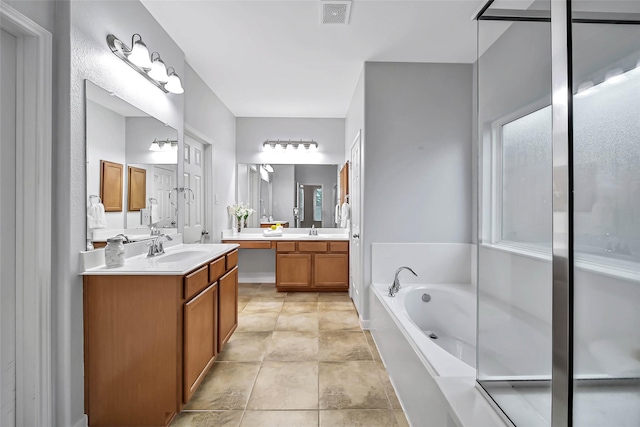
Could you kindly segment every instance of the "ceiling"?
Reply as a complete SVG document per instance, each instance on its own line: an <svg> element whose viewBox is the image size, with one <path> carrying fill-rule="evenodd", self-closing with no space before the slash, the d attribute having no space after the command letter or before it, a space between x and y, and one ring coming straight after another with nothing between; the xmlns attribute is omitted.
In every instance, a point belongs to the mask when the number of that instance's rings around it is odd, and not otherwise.
<svg viewBox="0 0 640 427"><path fill-rule="evenodd" d="M298 117L345 118L365 61L472 63L476 57L476 26L472 18L486 0L424 0L400 1L353 0L349 24L321 24L321 0L261 1L228 0L170 1L142 0L143 4L183 50L189 64L237 117Z"/></svg>

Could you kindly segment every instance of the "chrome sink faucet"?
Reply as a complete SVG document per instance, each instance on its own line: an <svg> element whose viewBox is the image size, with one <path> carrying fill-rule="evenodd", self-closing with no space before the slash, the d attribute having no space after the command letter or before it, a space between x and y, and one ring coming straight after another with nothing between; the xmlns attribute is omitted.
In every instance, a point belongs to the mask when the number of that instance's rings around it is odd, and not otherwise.
<svg viewBox="0 0 640 427"><path fill-rule="evenodd" d="M171 241L172 239L171 237L165 234L161 234L153 239L149 245L149 249L147 257L154 257L165 253L164 250L163 244L165 240Z"/></svg>
<svg viewBox="0 0 640 427"><path fill-rule="evenodd" d="M309 230L309 235L312 236L316 236L318 235L318 231L319 230L315 229L315 224L312 224L312 226Z"/></svg>
<svg viewBox="0 0 640 427"><path fill-rule="evenodd" d="M399 273L403 270L405 269L410 271L413 275L417 277L418 276L411 268L404 266L399 268L398 268L395 274L394 281L392 285L388 288L389 290L388 296L392 297L396 296L395 295L399 290L401 286L399 280Z"/></svg>

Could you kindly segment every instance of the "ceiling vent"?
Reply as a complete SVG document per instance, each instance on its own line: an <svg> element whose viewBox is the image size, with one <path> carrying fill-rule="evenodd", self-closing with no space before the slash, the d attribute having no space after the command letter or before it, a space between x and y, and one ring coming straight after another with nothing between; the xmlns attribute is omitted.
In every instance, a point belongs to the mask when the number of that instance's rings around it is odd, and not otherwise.
<svg viewBox="0 0 640 427"><path fill-rule="evenodd" d="M320 2L321 4L321 24L348 24L350 15L351 5L351 1L339 1L325 0Z"/></svg>

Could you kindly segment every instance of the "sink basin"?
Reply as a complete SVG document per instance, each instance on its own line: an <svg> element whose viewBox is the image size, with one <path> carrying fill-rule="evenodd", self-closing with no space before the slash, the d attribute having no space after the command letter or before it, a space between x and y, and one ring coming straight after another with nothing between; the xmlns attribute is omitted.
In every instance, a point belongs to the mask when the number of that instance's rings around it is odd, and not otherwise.
<svg viewBox="0 0 640 427"><path fill-rule="evenodd" d="M189 250L183 251L170 253L157 257L156 260L159 263L163 263L178 262L193 259L207 255L208 252L204 251Z"/></svg>

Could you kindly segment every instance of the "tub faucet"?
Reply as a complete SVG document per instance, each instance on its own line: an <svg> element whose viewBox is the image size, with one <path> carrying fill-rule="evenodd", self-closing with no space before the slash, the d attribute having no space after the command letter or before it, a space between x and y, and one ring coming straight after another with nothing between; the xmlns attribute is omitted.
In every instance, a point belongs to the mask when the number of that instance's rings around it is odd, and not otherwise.
<svg viewBox="0 0 640 427"><path fill-rule="evenodd" d="M163 244L165 240L172 240L172 238L165 234L161 234L154 239L149 245L149 249L147 257L154 257L165 253L164 250Z"/></svg>
<svg viewBox="0 0 640 427"><path fill-rule="evenodd" d="M388 296L392 297L396 296L395 295L399 290L401 286L399 280L399 273L403 270L405 269L410 271L413 275L417 277L418 276L411 268L404 266L399 268L398 268L397 272L396 270L394 281L392 285L388 288L389 290Z"/></svg>

